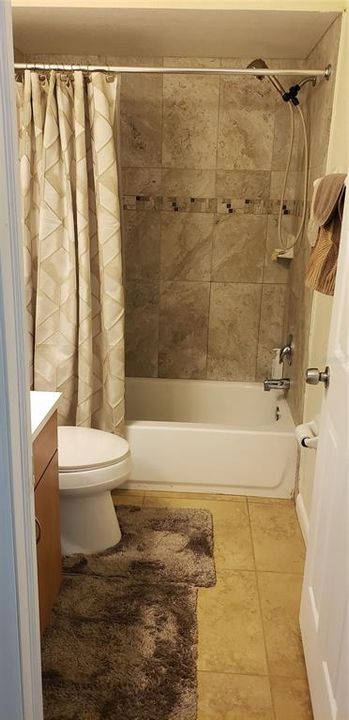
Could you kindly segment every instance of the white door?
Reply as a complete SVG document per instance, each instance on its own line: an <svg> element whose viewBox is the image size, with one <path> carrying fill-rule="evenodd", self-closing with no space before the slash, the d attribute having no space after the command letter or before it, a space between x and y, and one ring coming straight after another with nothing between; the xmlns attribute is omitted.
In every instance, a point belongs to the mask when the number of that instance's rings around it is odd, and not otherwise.
<svg viewBox="0 0 349 720"><path fill-rule="evenodd" d="M339 259L328 350L328 364L330 368L330 382L323 404L319 444L317 454L310 531L301 606L300 622L314 712L315 720L349 720L349 462L349 222L349 187L347 187L347 200L345 204Z"/></svg>
<svg viewBox="0 0 349 720"><path fill-rule="evenodd" d="M19 214L20 194L17 176L18 156L12 45L11 9L10 0L0 0L0 720L42 720L42 705L39 620L36 570L36 557L34 519L34 494L32 482L29 395L25 349L23 274L23 249Z"/></svg>

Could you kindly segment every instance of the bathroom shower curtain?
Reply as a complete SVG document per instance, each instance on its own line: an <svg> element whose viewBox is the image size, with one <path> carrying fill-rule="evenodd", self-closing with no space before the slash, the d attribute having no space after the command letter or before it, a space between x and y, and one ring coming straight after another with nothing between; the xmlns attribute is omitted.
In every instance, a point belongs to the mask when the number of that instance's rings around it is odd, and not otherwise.
<svg viewBox="0 0 349 720"><path fill-rule="evenodd" d="M47 76L25 70L23 79L16 82L23 218L25 283L31 380L34 390L61 391L62 398L59 408L59 423L89 426L117 433L122 432L124 413L124 298L123 294L120 213L118 190L117 137L119 106L119 78L93 72L87 80L80 71L68 76L54 71Z"/></svg>

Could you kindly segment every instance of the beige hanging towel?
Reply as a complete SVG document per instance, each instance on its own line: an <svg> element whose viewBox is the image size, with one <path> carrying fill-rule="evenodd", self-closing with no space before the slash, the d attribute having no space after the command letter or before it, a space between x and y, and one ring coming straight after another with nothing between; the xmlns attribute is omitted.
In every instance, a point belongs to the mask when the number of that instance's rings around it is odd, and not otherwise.
<svg viewBox="0 0 349 720"><path fill-rule="evenodd" d="M345 193L345 174L331 174L322 178L314 190L314 195L312 203L312 226L316 223L318 230L316 243L312 249L306 274L306 285L310 288L327 295L333 295L334 292L341 227L342 215Z"/></svg>

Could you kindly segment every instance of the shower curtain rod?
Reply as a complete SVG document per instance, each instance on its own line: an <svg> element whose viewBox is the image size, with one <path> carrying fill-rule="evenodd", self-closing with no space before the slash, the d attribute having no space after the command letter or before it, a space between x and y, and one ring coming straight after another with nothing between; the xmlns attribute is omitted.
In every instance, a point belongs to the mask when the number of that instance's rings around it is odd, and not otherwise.
<svg viewBox="0 0 349 720"><path fill-rule="evenodd" d="M130 73L165 74L200 74L223 75L277 76L323 77L329 79L331 72L331 66L329 65L324 69L282 69L260 68L216 68L170 67L137 67L107 66L64 64L30 63L14 63L15 70L35 70L44 71L53 70L65 72L77 71L90 72L99 72L123 74Z"/></svg>

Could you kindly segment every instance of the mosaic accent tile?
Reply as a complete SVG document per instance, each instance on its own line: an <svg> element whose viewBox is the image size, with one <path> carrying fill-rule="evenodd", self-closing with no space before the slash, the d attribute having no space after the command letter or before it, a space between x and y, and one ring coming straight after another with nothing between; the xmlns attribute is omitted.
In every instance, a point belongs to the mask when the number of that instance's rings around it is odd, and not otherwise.
<svg viewBox="0 0 349 720"><path fill-rule="evenodd" d="M214 197L176 196L128 195L124 195L123 200L123 206L125 210L135 210L139 211L152 210L156 210L169 212L192 213L203 213L265 215L278 215L279 211L279 200L265 200L258 198ZM283 210L285 215L294 215L299 216L302 214L303 204L301 201L291 200L285 203Z"/></svg>

